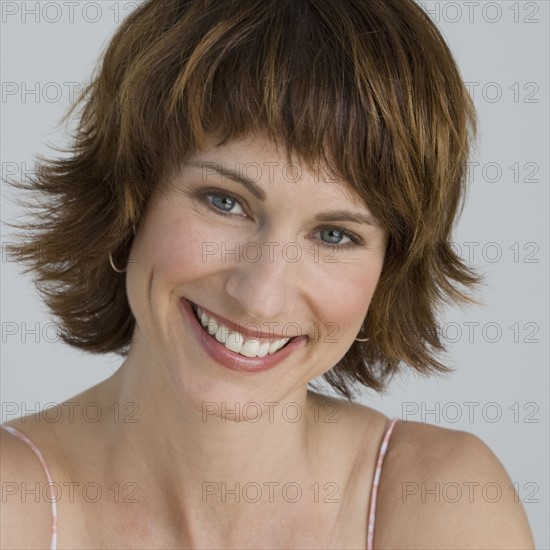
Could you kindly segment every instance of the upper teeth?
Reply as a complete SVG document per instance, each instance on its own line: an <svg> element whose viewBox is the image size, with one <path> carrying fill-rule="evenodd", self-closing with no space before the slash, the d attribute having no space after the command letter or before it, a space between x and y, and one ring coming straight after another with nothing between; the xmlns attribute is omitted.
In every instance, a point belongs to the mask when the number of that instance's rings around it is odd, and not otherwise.
<svg viewBox="0 0 550 550"><path fill-rule="evenodd" d="M248 338L239 332L230 330L222 323L210 317L199 307L197 307L197 316L200 320L202 325L206 328L209 334L213 336L228 349L236 353L249 357L264 357L265 355L274 353L284 346L291 338L285 338L269 342L260 343L257 339Z"/></svg>

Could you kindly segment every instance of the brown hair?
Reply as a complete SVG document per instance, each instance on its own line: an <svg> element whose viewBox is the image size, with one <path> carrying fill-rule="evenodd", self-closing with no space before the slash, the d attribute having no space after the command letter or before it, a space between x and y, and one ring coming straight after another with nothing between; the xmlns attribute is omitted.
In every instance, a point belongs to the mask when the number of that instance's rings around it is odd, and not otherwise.
<svg viewBox="0 0 550 550"><path fill-rule="evenodd" d="M205 144L208 136L220 132L225 141L263 130L312 168L316 162L329 167L360 196L390 236L382 272L361 332L371 339L366 343L355 342L324 378L337 391L351 400L350 382L357 382L382 392L402 361L422 374L452 370L437 360L436 354L445 351L435 315L444 302L480 303L456 286L472 287L483 280L456 255L450 240L453 226L464 205L466 166L472 139L476 136L476 112L449 48L428 15L412 0L146 0L121 23L93 75L92 83L67 112L66 119L79 104L83 106L68 157L41 161L30 182L12 185L42 194L41 213L19 227L35 232L23 245L7 247L36 272L34 282L52 313L59 318L60 337L70 345L89 352L127 355L135 323L126 295L125 278L111 269L108 251L119 268L127 263L133 237L132 226L139 223L152 191L168 171Z"/></svg>

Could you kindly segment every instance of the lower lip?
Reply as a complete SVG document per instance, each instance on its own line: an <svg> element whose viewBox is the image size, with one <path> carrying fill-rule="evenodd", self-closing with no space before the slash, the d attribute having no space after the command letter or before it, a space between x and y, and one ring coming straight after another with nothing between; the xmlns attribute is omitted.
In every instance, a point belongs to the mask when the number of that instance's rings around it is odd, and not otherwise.
<svg viewBox="0 0 550 550"><path fill-rule="evenodd" d="M207 332L201 325L196 317L189 301L182 298L180 301L181 307L192 327L193 331L203 348L210 357L220 365L232 370L248 372L260 372L274 367L280 363L304 344L307 339L305 335L295 339L277 352L263 357L256 357L252 358L243 356L228 349Z"/></svg>

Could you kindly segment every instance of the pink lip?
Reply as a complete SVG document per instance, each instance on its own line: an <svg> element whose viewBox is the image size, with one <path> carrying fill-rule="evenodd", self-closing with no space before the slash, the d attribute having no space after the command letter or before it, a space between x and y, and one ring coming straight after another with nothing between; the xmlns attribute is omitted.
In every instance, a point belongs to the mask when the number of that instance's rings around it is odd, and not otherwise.
<svg viewBox="0 0 550 550"><path fill-rule="evenodd" d="M305 335L296 338L287 345L274 354L270 354L263 357L247 357L231 351L219 342L204 329L197 319L188 300L181 298L180 300L181 308L191 326L193 331L203 348L210 357L220 365L232 370L248 372L258 372L272 368L279 364L291 354L304 344L307 339Z"/></svg>

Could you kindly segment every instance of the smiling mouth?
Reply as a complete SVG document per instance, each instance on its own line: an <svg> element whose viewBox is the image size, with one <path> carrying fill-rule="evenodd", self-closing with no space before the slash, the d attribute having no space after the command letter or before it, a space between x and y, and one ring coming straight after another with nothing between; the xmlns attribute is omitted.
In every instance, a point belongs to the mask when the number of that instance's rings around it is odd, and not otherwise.
<svg viewBox="0 0 550 550"><path fill-rule="evenodd" d="M287 346L298 337L281 338L277 339L256 338L246 336L239 332L230 329L223 323L211 317L196 304L189 302L197 320L207 334L228 349L233 352L246 357L262 357L275 354Z"/></svg>

